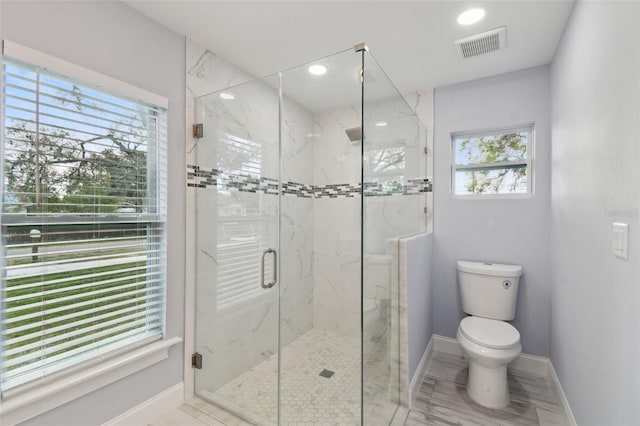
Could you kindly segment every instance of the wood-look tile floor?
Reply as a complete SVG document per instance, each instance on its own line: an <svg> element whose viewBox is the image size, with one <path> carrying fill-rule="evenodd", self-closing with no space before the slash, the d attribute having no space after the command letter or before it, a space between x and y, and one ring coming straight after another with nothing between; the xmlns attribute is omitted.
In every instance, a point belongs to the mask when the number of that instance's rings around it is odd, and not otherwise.
<svg viewBox="0 0 640 426"><path fill-rule="evenodd" d="M197 397L195 397L183 403L180 407L179 407L167 413L150 424L149 426L249 426L253 425L224 410L208 402Z"/></svg>
<svg viewBox="0 0 640 426"><path fill-rule="evenodd" d="M415 405L410 411L404 424L408 426L426 425L431 426L453 425L470 426L513 426L560 426L568 424L561 405L558 400L554 386L550 379L535 376L525 372L509 371L508 379L511 395L511 404L504 409L494 410L483 407L472 401L467 395L465 386L467 377L467 360L463 357L439 352L435 352L420 388ZM150 426L247 426L251 424L204 400L195 397L153 422Z"/></svg>
<svg viewBox="0 0 640 426"><path fill-rule="evenodd" d="M538 377L525 372L509 371L508 380L511 396L511 404L504 409L496 410L483 407L472 401L466 393L467 368L468 362L464 357L439 352L435 352L419 391L415 405L410 411L405 426L430 425L480 425L484 426L511 425L555 426L568 424L552 382L549 378Z"/></svg>

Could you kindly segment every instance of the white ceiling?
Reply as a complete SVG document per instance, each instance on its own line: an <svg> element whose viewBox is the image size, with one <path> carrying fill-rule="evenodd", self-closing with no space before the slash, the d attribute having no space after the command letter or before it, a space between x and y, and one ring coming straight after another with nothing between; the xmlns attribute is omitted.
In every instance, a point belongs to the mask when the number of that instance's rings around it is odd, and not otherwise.
<svg viewBox="0 0 640 426"><path fill-rule="evenodd" d="M549 63L552 59L573 5L573 0L509 1L285 1L199 1L177 0L170 1L122 0L127 4L178 33L187 36L255 76L264 76L305 63L347 49L360 42L366 42L370 51L401 92L440 86ZM457 39L500 26L507 26L508 46L505 50L470 59L458 57L453 41ZM456 24L457 15L471 6L485 8L487 13L484 21L465 27Z"/></svg>

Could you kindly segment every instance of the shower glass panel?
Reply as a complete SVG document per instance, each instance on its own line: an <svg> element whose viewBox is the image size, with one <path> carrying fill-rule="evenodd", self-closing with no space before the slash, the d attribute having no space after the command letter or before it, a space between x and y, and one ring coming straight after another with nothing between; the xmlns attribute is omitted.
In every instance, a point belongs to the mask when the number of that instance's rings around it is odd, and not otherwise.
<svg viewBox="0 0 640 426"><path fill-rule="evenodd" d="M362 52L346 51L282 73L281 142L282 146L281 169L283 192L281 199L281 229L282 274L280 284L281 305L280 328L280 424L328 423L358 425L361 419L360 246L360 162L361 140L351 141L344 130L351 128L360 128L362 91L360 76ZM326 74L316 76L309 71L310 66L324 67Z"/></svg>
<svg viewBox="0 0 640 426"><path fill-rule="evenodd" d="M196 120L203 124L203 137L197 141L196 164L189 166L189 184L196 193L196 350L202 357L202 369L195 369L195 392L199 396L257 425L286 425L290 424L389 425L400 404L407 405L408 385L406 329L401 313L406 307L406 295L398 272L397 237L424 231L425 129L367 51L350 49L305 65L196 99ZM311 65L322 66L325 72L320 75L309 72Z"/></svg>
<svg viewBox="0 0 640 426"><path fill-rule="evenodd" d="M364 56L363 115L364 143L362 153L362 163L364 195L362 199L362 247L363 389L363 425L390 424L399 403L408 407L408 355L406 321L402 319L406 311L406 285L399 273L398 238L425 231L426 221L426 129L372 56L368 54Z"/></svg>
<svg viewBox="0 0 640 426"><path fill-rule="evenodd" d="M278 286L267 288L276 278L277 269L273 266L278 252L279 192L279 107L278 76L251 82L202 97L196 100L196 116L203 125L203 137L197 144L197 169L189 170L196 175L196 233L197 237L196 282L196 351L201 354L203 368L195 371L195 393L257 424L277 424L278 367ZM259 365L266 365L250 386L244 386L247 372ZM259 386L261 394L255 395L251 386Z"/></svg>

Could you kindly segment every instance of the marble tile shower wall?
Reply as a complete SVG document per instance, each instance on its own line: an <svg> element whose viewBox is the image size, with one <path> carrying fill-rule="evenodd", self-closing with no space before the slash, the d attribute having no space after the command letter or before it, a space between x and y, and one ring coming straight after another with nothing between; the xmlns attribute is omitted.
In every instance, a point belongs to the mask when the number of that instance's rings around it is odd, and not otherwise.
<svg viewBox="0 0 640 426"><path fill-rule="evenodd" d="M280 202L280 225L281 281L280 295L281 299L281 337L283 345L287 345L312 328L313 322L313 296L314 292L313 271L313 242L315 238L313 231L314 207L312 198L305 189L311 187L313 182L313 169L314 141L309 135L313 134L314 125L313 114L288 98L284 98L282 106L281 181L289 183Z"/></svg>
<svg viewBox="0 0 640 426"><path fill-rule="evenodd" d="M314 328L329 331L345 336L358 337L360 328L360 202L360 197L346 197L337 199L323 197L314 199L314 279L313 320ZM315 114L317 137L314 151L313 180L315 185L322 186L338 183L356 183L360 181L360 143L351 143L344 130L360 126L360 108L349 107Z"/></svg>

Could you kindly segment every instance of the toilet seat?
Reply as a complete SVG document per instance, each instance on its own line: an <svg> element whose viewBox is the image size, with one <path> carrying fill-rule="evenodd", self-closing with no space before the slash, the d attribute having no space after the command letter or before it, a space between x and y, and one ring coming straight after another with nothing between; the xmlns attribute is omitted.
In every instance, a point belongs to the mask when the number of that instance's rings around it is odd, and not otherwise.
<svg viewBox="0 0 640 426"><path fill-rule="evenodd" d="M495 349L504 349L511 348L519 344L520 340L520 335L517 329L510 324L503 321L495 320L480 317L470 316L465 318L460 322L459 329L464 336L471 341L479 345Z"/></svg>

